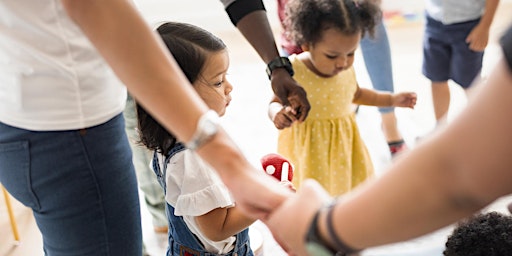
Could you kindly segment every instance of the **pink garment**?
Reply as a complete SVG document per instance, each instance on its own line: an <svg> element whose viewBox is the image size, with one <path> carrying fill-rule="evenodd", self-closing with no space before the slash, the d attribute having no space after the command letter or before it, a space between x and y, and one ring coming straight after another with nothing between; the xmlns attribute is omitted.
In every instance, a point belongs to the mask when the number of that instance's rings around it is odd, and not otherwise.
<svg viewBox="0 0 512 256"><path fill-rule="evenodd" d="M285 27L284 20L286 19L285 8L286 4L289 0L277 0L278 7L277 9L280 22L283 28L280 38L280 44L281 46L289 55L301 53L302 51L301 47L291 40L288 35L286 25Z"/></svg>

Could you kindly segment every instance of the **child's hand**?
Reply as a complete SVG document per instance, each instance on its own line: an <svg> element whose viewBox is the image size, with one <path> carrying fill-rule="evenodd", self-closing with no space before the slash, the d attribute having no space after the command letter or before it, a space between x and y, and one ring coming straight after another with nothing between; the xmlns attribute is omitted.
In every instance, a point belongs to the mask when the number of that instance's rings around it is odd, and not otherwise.
<svg viewBox="0 0 512 256"><path fill-rule="evenodd" d="M405 107L414 109L414 107L416 104L417 97L416 93L412 92L405 92L401 93L397 93L393 95L393 106L398 107Z"/></svg>
<svg viewBox="0 0 512 256"><path fill-rule="evenodd" d="M293 183L292 183L289 181L281 181L278 183L286 188L290 189L291 191L296 192L296 188L294 187Z"/></svg>
<svg viewBox="0 0 512 256"><path fill-rule="evenodd" d="M295 111L289 106L285 106L287 107L283 107L278 113L277 112L273 120L274 124L277 129L283 129L289 127L293 124L293 122L297 121L297 116L296 118Z"/></svg>
<svg viewBox="0 0 512 256"><path fill-rule="evenodd" d="M469 34L466 39L466 43L468 43L470 49L477 52L481 52L484 51L488 43L489 37L489 27L480 24L476 26L475 26L471 32Z"/></svg>

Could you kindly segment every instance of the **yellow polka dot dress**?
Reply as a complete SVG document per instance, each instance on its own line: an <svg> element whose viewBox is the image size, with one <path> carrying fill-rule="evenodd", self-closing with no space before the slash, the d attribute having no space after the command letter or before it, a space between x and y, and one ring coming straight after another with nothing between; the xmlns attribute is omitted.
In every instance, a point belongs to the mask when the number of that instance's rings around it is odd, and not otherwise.
<svg viewBox="0 0 512 256"><path fill-rule="evenodd" d="M360 135L351 105L357 88L355 73L353 67L333 77L328 78L320 77L308 69L297 57L293 54L290 58L294 68L296 81L303 86L307 93L311 108L307 119L301 123L296 123L290 127L279 131L278 140L278 152L289 159L294 164L295 170L293 183L298 189L304 179L309 178L315 179L332 195L340 195L350 190L373 175L373 165L365 145Z"/></svg>

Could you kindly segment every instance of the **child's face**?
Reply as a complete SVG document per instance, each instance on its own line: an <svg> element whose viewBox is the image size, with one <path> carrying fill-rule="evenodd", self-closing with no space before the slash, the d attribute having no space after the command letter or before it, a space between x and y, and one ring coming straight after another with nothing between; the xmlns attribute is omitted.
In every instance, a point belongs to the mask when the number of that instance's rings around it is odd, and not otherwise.
<svg viewBox="0 0 512 256"><path fill-rule="evenodd" d="M231 100L230 92L231 92L233 88L231 84L227 81L226 76L229 65L229 57L227 51L221 51L210 54L209 58L206 61L204 68L199 77L193 84L194 87L200 96L210 108L217 112L219 116L223 116Z"/></svg>
<svg viewBox="0 0 512 256"><path fill-rule="evenodd" d="M361 36L360 32L353 35L347 35L334 28L330 28L323 31L321 39L315 43L307 43L302 45L302 50L309 52L309 60L311 63L310 68L313 68L313 71L319 75L325 77L331 77L346 69L350 68L354 61L354 55L359 43Z"/></svg>

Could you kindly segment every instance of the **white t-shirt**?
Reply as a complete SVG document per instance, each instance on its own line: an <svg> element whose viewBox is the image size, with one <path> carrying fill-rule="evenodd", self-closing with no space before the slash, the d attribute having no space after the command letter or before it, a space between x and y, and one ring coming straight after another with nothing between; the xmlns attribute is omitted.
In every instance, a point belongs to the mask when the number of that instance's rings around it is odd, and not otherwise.
<svg viewBox="0 0 512 256"><path fill-rule="evenodd" d="M426 12L434 19L446 25L474 20L482 16L483 12L484 14L486 0L426 0Z"/></svg>
<svg viewBox="0 0 512 256"><path fill-rule="evenodd" d="M221 241L213 241L204 236L195 221L195 217L203 215L217 208L233 207L235 202L228 189L221 180L215 170L204 161L193 151L185 149L172 157L167 167L166 176L166 201L175 208L175 216L182 216L187 226L193 234L195 234L209 252L220 254L225 254L233 249L237 237L233 236ZM164 157L159 154L159 166L163 170Z"/></svg>
<svg viewBox="0 0 512 256"><path fill-rule="evenodd" d="M9 125L25 129L38 131L79 129L101 124L123 111L126 98L126 89L111 70L89 41L67 15L60 0L1 0L0 5L0 121Z"/></svg>

